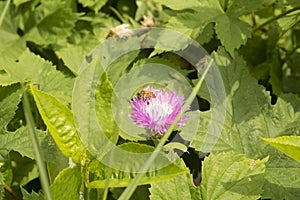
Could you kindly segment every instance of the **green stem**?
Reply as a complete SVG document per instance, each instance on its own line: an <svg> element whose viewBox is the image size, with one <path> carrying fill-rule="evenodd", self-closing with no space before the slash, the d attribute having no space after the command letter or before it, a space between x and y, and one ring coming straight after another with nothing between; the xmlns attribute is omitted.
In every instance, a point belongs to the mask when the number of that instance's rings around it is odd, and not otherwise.
<svg viewBox="0 0 300 200"><path fill-rule="evenodd" d="M113 7L110 6L109 8L119 19L124 25L125 21L121 14L117 11L119 10L117 10Z"/></svg>
<svg viewBox="0 0 300 200"><path fill-rule="evenodd" d="M296 7L286 11L286 12L281 13L280 15L276 16L275 17L268 20L256 28L255 27L254 32L258 31L259 30L265 26L275 21L280 18L285 16L290 13L295 11L300 10L300 6L298 7Z"/></svg>
<svg viewBox="0 0 300 200"><path fill-rule="evenodd" d="M172 124L168 129L168 130L159 142L154 151L149 157L145 164L141 167L140 171L143 172L147 171L151 165L162 149L164 144L165 144L171 134L177 123L180 119L182 116L184 112L189 106L192 102L193 100L196 96L204 80L204 78L208 72L213 63L213 59L212 58L208 65L201 78L193 89L182 109L180 114L178 114L176 118ZM128 200L131 196L135 190L137 188L138 184L144 176L145 173L139 173L130 183L129 185L124 191L119 198L119 200Z"/></svg>
<svg viewBox="0 0 300 200"><path fill-rule="evenodd" d="M35 156L39 171L41 184L42 188L43 188L44 194L47 200L51 200L52 199L48 180L47 172L42 154L40 153L42 152L37 138L35 130L35 126L33 118L31 111L29 100L27 94L25 90L23 97L23 105L26 122L29 128L30 135L32 142L33 147L35 154ZM24 84L22 84L23 88L25 88Z"/></svg>
<svg viewBox="0 0 300 200"><path fill-rule="evenodd" d="M6 4L3 11L2 12L0 18L0 28L3 22L4 18L4 17L7 11L10 4L10 0L8 0L6 3Z"/></svg>

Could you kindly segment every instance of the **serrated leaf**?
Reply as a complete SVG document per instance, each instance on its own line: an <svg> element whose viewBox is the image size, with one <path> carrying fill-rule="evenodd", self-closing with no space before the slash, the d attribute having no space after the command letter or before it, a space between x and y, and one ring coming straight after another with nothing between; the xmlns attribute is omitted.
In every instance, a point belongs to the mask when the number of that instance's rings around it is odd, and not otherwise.
<svg viewBox="0 0 300 200"><path fill-rule="evenodd" d="M218 36L221 41L221 42L231 55L234 55L234 50L239 48L242 45L246 43L247 39L251 36L251 32L250 25L238 19L233 18L227 15L219 15L215 20L216 26L215 24L215 29Z"/></svg>
<svg viewBox="0 0 300 200"><path fill-rule="evenodd" d="M36 161L26 157L21 156L20 154L14 151L13 151L9 153L10 157L10 160L14 163L11 167L12 169L13 179L11 184L14 185L18 185L23 186L27 184L31 181L39 177L38 165L37 167L36 162Z"/></svg>
<svg viewBox="0 0 300 200"><path fill-rule="evenodd" d="M275 0L254 0L250 1L246 0L230 0L232 1L228 1L228 7L226 13L234 17L239 17L239 16L248 14L252 12L254 12L269 6L275 2Z"/></svg>
<svg viewBox="0 0 300 200"><path fill-rule="evenodd" d="M62 152L66 157L70 157L76 162L80 162L81 148L82 148L80 139L77 132L73 119L73 115L71 111L67 107L61 103L54 97L44 92L40 91L36 89L31 84L31 90L33 94L36 103L41 116L44 122L47 126L53 138L58 146Z"/></svg>
<svg viewBox="0 0 300 200"><path fill-rule="evenodd" d="M27 127L22 127L13 132L7 132L4 134L0 134L0 149L4 149L9 151L13 150L19 152L22 156L26 156L32 159L36 158L35 157L34 151L32 147L32 141L29 134L28 129ZM36 130L36 133L38 138L41 144L45 136L44 132L40 130Z"/></svg>
<svg viewBox="0 0 300 200"><path fill-rule="evenodd" d="M170 180L151 184L151 188L149 189L151 194L149 198L155 200L158 199L187 199L200 200L201 198L200 192L199 188L196 188L193 184L191 175L188 173L186 174L182 174L178 175L171 179ZM194 191L198 190L198 192Z"/></svg>
<svg viewBox="0 0 300 200"><path fill-rule="evenodd" d="M57 41L60 39L64 39L70 35L71 33L70 29L71 30L75 25L78 16L71 11L70 9L61 7L58 7L57 9L50 13L46 16L37 24L36 29L33 29L30 33L32 38L36 35L37 35L43 39L46 44L59 42Z"/></svg>
<svg viewBox="0 0 300 200"><path fill-rule="evenodd" d="M61 58L62 58L66 66L71 70L74 75L78 75L78 72L84 60L88 54L89 52L82 46L67 44L67 46L63 48L58 51L57 52Z"/></svg>
<svg viewBox="0 0 300 200"><path fill-rule="evenodd" d="M195 12L190 12L180 13L175 16L170 18L168 22L167 27L177 30L185 34L198 37L204 29L203 29L207 24L211 23L215 23L215 28L217 36L220 40L222 44L228 51L233 57L234 53L234 50L239 48L242 45L246 43L247 39L251 36L251 32L250 25L239 19L234 15L230 13L224 12L218 0L205 0L207 1L202 1L198 7L194 7ZM233 7L236 6L233 2Z"/></svg>
<svg viewBox="0 0 300 200"><path fill-rule="evenodd" d="M21 82L30 81L34 84L38 85L41 90L48 92L54 95L59 98L65 103L70 102L71 91L73 86L73 81L71 78L67 77L60 72L56 70L54 66L51 63L32 53L27 50L19 57L18 62L9 57L5 57L1 60L0 56L0 62L4 63L3 67L7 74L4 76L4 80L2 80L3 76L0 76L0 80L1 84L5 84L5 80L10 80L9 82Z"/></svg>
<svg viewBox="0 0 300 200"><path fill-rule="evenodd" d="M11 121L15 114L15 110L16 111L21 100L22 94L24 90L19 87L21 86L17 85L11 85L13 86L8 86L4 87L0 86L0 133L4 130L6 129L6 127L10 121Z"/></svg>
<svg viewBox="0 0 300 200"><path fill-rule="evenodd" d="M80 170L80 167L76 166L78 167L68 168L67 168L61 171L54 181L50 188L51 189L52 197L55 200L59 200L63 199L68 200L80 199L80 188L82 181Z"/></svg>
<svg viewBox="0 0 300 200"><path fill-rule="evenodd" d="M283 152L294 159L300 162L300 136L281 136L283 137L271 138L261 138L279 150Z"/></svg>
<svg viewBox="0 0 300 200"><path fill-rule="evenodd" d="M84 7L88 7L92 9L96 12L97 12L105 5L108 0L79 0L79 3L83 4Z"/></svg>
<svg viewBox="0 0 300 200"><path fill-rule="evenodd" d="M299 103L292 105L288 103L292 96L291 95L286 99L279 98L275 106L271 105L270 100L270 96L265 92L263 88L258 85L256 79L253 78L245 67L246 65L242 58L237 56L234 60L231 59L220 51L219 54L214 54L215 60L221 72L227 96L227 103L226 114L227 118L225 122L222 134L215 149L217 151L227 151L234 150L235 152L244 153L250 157L266 156L266 149L267 145L258 136L267 137L276 137L284 134L285 130L289 128L299 129L299 123L294 123L299 120L300 116L298 109ZM224 56L230 59L228 61L220 59ZM268 149L275 153L276 152L269 147Z"/></svg>
<svg viewBox="0 0 300 200"><path fill-rule="evenodd" d="M197 0L188 0L184 1L178 0L155 0L155 2L159 3L168 7L174 10L181 10L185 9L194 8L200 6L201 6L201 2Z"/></svg>
<svg viewBox="0 0 300 200"><path fill-rule="evenodd" d="M291 200L300 198L300 191L299 187L300 183L300 168L285 168L286 164L287 163L284 163L282 168L268 168L266 171L266 175L265 180L266 180L263 190L264 188L263 196L262 194L263 199L289 199Z"/></svg>
<svg viewBox="0 0 300 200"><path fill-rule="evenodd" d="M90 172L94 172L97 176L99 180L94 181L89 183L88 187L93 188L104 188L107 183L107 178L109 178L108 183L108 187L123 187L128 186L131 181L133 180L137 173L145 162L148 157L148 153L154 152L154 148L150 146L136 143L126 143L118 146L118 147L126 151L116 151L108 155L113 167L116 168L115 163L120 163L117 169L112 169L103 164L96 160L94 160L90 166ZM141 185L168 180L175 176L179 174L187 173L189 171L179 159L173 163L166 157L169 155L160 154L152 164L149 170L145 175L139 184ZM109 173L111 177L107 177ZM111 170L111 173L108 172ZM143 156L139 156L139 154Z"/></svg>
<svg viewBox="0 0 300 200"><path fill-rule="evenodd" d="M228 153L221 153L216 155L211 153L207 158L204 159L202 171L202 180L200 185L201 191L202 200L219 199L257 199L261 196L262 189L264 182L264 175L266 168L265 164L268 160L267 157L261 160L255 160L247 158L243 155Z"/></svg>
<svg viewBox="0 0 300 200"><path fill-rule="evenodd" d="M33 190L32 189L31 193L29 193L23 188L21 188L22 196L23 194L22 199L25 200L44 200L45 198L41 193L37 193Z"/></svg>
<svg viewBox="0 0 300 200"><path fill-rule="evenodd" d="M221 73L227 96L227 102L225 114L226 118L221 134L211 138L211 145L215 145L213 151L217 153L222 152L232 152L245 154L248 157L256 158L260 157L271 156L267 167L277 169L283 168L288 171L291 168L300 167L299 163L289 158L261 140L260 137L277 137L282 135L299 133L300 127L300 102L299 97L292 95L287 95L279 97L275 105L272 105L270 95L266 92L264 88L259 86L256 79L250 75L242 58L236 55L235 59L231 59L224 51L220 51L213 55ZM200 128L192 146L201 150L201 146L207 133L208 127L211 122L212 110L201 113ZM285 182L279 183L282 191L289 187ZM300 188L298 183L293 188ZM210 89L217 91L218 87ZM215 123L219 123L218 118ZM276 173L272 175L276 178ZM282 195L291 195L288 193ZM201 90L199 95L202 95Z"/></svg>

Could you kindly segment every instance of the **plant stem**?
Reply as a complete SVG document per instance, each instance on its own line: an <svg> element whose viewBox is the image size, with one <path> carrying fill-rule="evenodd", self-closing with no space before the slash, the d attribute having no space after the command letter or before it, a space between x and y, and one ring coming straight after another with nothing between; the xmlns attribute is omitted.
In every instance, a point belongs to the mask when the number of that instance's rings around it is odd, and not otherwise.
<svg viewBox="0 0 300 200"><path fill-rule="evenodd" d="M12 188L4 183L3 186L3 188L7 190L13 197L15 200L21 200L21 199L15 192Z"/></svg>
<svg viewBox="0 0 300 200"><path fill-rule="evenodd" d="M29 101L26 90L25 91L23 97L23 103L24 111L26 122L29 128L30 135L35 154L36 161L38 166L40 177L41 185L43 189L45 196L47 200L51 200L52 199L48 180L47 171L45 167L44 161L39 144L38 139L35 132L35 126L33 118L30 107ZM22 84L23 88L25 88L24 84Z"/></svg>
<svg viewBox="0 0 300 200"><path fill-rule="evenodd" d="M6 4L3 11L2 12L0 18L0 28L2 24L3 23L4 17L7 11L10 4L10 1L12 0L7 0Z"/></svg>
<svg viewBox="0 0 300 200"><path fill-rule="evenodd" d="M268 20L256 28L255 28L253 32L255 32L259 30L265 26L273 22L274 21L275 21L280 18L285 16L290 13L295 11L300 10L300 6L293 8L284 12L279 15L275 16L275 17Z"/></svg>
<svg viewBox="0 0 300 200"><path fill-rule="evenodd" d="M121 14L118 12L119 11L114 8L115 7L110 6L109 8L119 19L122 23L125 23L125 21Z"/></svg>
<svg viewBox="0 0 300 200"><path fill-rule="evenodd" d="M168 130L165 134L161 139L153 152L149 157L145 163L141 168L140 171L143 172L147 171L152 163L158 155L162 149L164 144L165 144L171 134L177 123L180 119L182 116L184 112L189 106L192 102L193 100L196 96L203 82L205 77L213 63L213 59L211 59L201 78L193 89L191 94L189 96L181 111L182 112L178 114L176 118L172 124L168 129ZM135 190L137 188L138 184L144 176L145 173L139 173L130 183L129 185L124 191L121 195L118 200L128 200L131 196Z"/></svg>

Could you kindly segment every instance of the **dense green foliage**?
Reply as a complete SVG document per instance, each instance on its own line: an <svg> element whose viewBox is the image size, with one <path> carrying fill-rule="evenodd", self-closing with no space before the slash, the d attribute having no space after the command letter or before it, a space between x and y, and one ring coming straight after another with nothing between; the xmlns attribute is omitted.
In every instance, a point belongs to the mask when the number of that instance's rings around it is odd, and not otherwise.
<svg viewBox="0 0 300 200"><path fill-rule="evenodd" d="M118 199L125 190L134 191L130 199L197 199L201 200L224 199L282 199L293 200L300 199L300 0L123 0L1 0L0 8L0 199L48 199L51 192L52 199ZM147 76L141 76L138 66L152 63L166 65L181 75L176 76L162 71L148 72L157 84L164 76L164 81L188 97L188 87L194 88L201 79L192 65L171 51L185 49L178 39L158 34L157 41L173 44L178 49L172 49L168 52L160 49L141 49L129 52L110 63L119 46L129 46L139 40L136 36L120 39L106 38L112 28L122 24L129 24L131 29L145 28L143 16L153 19L154 26L174 30L190 37L204 47L217 65L222 78L226 97L224 102L225 120L220 137L212 150L203 154L203 145L214 114L214 104L211 91L203 84L197 94L199 109L189 113L189 123L197 123L199 127L188 148L176 143L170 143L162 147L166 154L159 153L149 168L153 170L142 175L134 171L142 166L135 163L147 161L142 158L123 158L110 152L109 143L129 152L151 154L156 147L155 142L130 135L117 125L113 113L120 108L119 102L110 107L116 90L124 91L126 104L134 94L126 94L126 89L147 80ZM82 62L90 60L86 65L92 69L98 67L102 74L94 85L90 82L80 85L85 80L78 76L89 71L82 72ZM86 127L97 122L102 126L103 135L93 135L92 142L81 137ZM97 46L111 39L112 46L104 46L101 50L101 58L89 55ZM126 164L120 169L111 168L98 160L114 162L126 159ZM95 109L97 121L83 116L91 110L81 109L81 105ZM187 126L177 133L185 140L192 130ZM97 66L103 57L107 58L108 68ZM185 80L188 86L180 87L173 80ZM87 141L98 147L92 151L85 146ZM94 89L94 97L89 97L91 91L85 88L89 83ZM173 147L185 153L180 157L173 152ZM135 72L134 79L125 79L128 72ZM77 101L79 95L87 96L84 101ZM77 130L78 119L84 125ZM171 158L176 161L162 167ZM217 90L220 85L216 85L212 90ZM132 184L137 181L137 188ZM105 137L109 142L103 143ZM194 186L198 180L200 185Z"/></svg>

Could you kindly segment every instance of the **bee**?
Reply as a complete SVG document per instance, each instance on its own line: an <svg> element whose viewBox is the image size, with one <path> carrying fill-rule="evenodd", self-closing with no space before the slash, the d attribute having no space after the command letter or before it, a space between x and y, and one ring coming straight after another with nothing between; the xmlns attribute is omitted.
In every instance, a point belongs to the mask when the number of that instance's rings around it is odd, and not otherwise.
<svg viewBox="0 0 300 200"><path fill-rule="evenodd" d="M148 90L143 90L145 89L141 90L141 91L137 93L137 97L140 101L140 99L144 99L144 100L148 98L156 98L156 95L152 92Z"/></svg>

